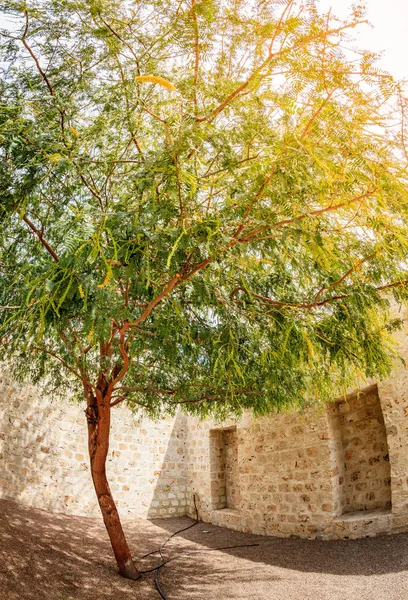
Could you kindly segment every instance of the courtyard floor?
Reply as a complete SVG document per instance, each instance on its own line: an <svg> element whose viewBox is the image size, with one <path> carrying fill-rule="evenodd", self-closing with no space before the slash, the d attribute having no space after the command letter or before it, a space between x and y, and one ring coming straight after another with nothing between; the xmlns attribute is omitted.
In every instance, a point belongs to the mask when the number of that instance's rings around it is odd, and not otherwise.
<svg viewBox="0 0 408 600"><path fill-rule="evenodd" d="M310 541L248 535L202 523L169 540L164 551L166 557L180 556L159 570L159 582L169 600L404 600L408 599L408 534L342 541ZM0 599L6 600L160 600L151 573L136 582L130 582L118 576L103 524L97 519L58 515L23 507L13 502L0 500ZM146 521L140 519L124 522L129 542L136 558L160 546L173 532L192 523L188 517L164 520ZM146 570L154 566L160 558L152 556L138 562L139 568ZM242 544L260 544L256 546L211 551L220 546L234 546Z"/></svg>

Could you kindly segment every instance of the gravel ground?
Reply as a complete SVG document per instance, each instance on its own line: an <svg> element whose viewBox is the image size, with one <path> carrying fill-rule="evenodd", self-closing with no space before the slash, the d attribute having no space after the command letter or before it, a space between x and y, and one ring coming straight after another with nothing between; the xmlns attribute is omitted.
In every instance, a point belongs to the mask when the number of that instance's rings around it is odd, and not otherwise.
<svg viewBox="0 0 408 600"><path fill-rule="evenodd" d="M160 584L170 600L408 600L408 534L343 541L310 541L248 535L201 523L191 529L171 539L164 550L167 558L186 553L160 570ZM0 600L160 600L150 573L137 582L127 581L117 575L106 532L100 520L53 514L20 506L13 502L0 500ZM171 533L192 523L188 518L148 521L139 519L123 522L135 558L160 546ZM138 562L140 569L149 569L158 560L153 556ZM221 546L231 546L240 544L260 544L254 547L208 551Z"/></svg>

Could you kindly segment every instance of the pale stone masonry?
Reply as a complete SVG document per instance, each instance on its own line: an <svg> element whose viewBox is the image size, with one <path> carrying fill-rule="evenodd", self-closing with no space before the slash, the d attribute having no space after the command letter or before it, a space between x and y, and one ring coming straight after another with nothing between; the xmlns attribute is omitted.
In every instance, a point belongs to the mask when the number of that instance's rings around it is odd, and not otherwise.
<svg viewBox="0 0 408 600"><path fill-rule="evenodd" d="M333 482L336 498L336 510L339 515L350 512L366 510L383 509L391 509L391 486L389 454L385 426L377 386L373 386L359 397L350 398L348 402L338 402L329 408L329 426L332 432L332 443L333 458L338 471Z"/></svg>
<svg viewBox="0 0 408 600"><path fill-rule="evenodd" d="M302 414L277 414L255 420L247 415L237 423L232 421L221 424L189 418L186 430L187 481L190 516L194 515L192 498L195 493L201 518L212 523L252 533L283 536L293 535L311 538L352 538L383 533L408 531L408 371L406 365L396 369L389 381L368 385L358 395L351 393L347 398L316 410L309 410ZM398 335L401 356L408 358L407 328ZM228 500L229 496L240 498L237 502ZM237 443L229 441L233 432Z"/></svg>
<svg viewBox="0 0 408 600"><path fill-rule="evenodd" d="M195 503L202 520L244 531L268 535L331 538L357 537L408 530L408 370L402 365L387 382L371 382L358 394L352 393L345 399L306 413L273 414L256 420L247 414L238 422L203 421L180 414L174 418L155 421L133 416L127 409L118 407L113 410L111 445L108 472L113 493L123 517L168 517L188 514L195 517ZM85 417L82 406L40 397L32 386L20 387L5 376L0 377L0 497L13 498L25 504L58 512L91 515L98 514L88 466ZM400 353L408 358L407 330L399 334Z"/></svg>
<svg viewBox="0 0 408 600"><path fill-rule="evenodd" d="M0 497L13 498L25 504L58 512L90 515L99 514L90 474L87 445L87 431L84 407L58 399L40 398L32 386L22 388L3 375L0 380ZM164 419L154 422L147 419L137 419L125 408L115 407L112 422L110 453L108 464L108 475L114 497L123 516L157 517L185 515L186 511L185 438L186 419L182 414L172 419Z"/></svg>

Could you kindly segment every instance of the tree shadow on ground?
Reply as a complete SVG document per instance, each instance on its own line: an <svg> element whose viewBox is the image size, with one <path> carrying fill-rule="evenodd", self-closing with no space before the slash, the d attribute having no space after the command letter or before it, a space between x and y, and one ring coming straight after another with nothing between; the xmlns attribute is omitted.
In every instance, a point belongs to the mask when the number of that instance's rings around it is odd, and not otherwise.
<svg viewBox="0 0 408 600"><path fill-rule="evenodd" d="M246 544L258 544L258 546L240 549L239 551L245 550L245 558L252 561L305 572L319 572L337 575L359 575L368 576L374 573L378 575L403 571L408 571L408 534L381 535L376 537L368 537L355 540L310 540L293 537L287 538L254 535L231 530L200 521L197 526L179 534L173 538L172 547L175 552L185 550L188 543L193 551L198 545L207 551L218 547L222 541L222 546ZM175 519L155 519L150 522L163 530L164 539L173 533L193 522L189 517ZM234 554L239 550L234 548Z"/></svg>
<svg viewBox="0 0 408 600"><path fill-rule="evenodd" d="M19 505L11 501L0 500L0 599L5 600L92 600L97 598L102 600L114 598L118 600L146 600L152 598L153 585L148 578L137 582L132 582L124 579L117 574L115 563L103 523L95 519L53 514ZM148 535L154 542L155 534L153 525Z"/></svg>
<svg viewBox="0 0 408 600"><path fill-rule="evenodd" d="M160 580L169 600L317 600L405 600L408 596L408 534L344 541L312 541L297 539L282 539L244 534L200 522L194 527L172 538L165 547L166 558L177 557L160 570ZM11 501L0 500L0 600L108 600L160 600L150 574L135 582L125 580L117 574L107 535L101 520L73 516L59 515L21 506ZM162 519L151 522L140 519L127 520L125 526L135 559L161 546L171 533L192 524L192 519L184 518ZM156 555L138 561L139 569L149 569L160 561ZM218 547L256 543L260 546L229 549L213 550Z"/></svg>
<svg viewBox="0 0 408 600"><path fill-rule="evenodd" d="M355 540L337 540L331 541L268 537L250 535L225 529L201 522L195 527L174 537L166 548L166 556L174 556L190 551L171 562L159 572L163 588L171 591L170 600L200 600L206 598L218 598L236 600L292 599L297 600L371 600L383 598L390 600L402 600L408 598L408 534L400 534ZM164 538L189 523L189 518L166 520L155 520L154 524L167 531ZM259 544L259 546L218 550L213 550L220 546L235 546L242 544Z"/></svg>

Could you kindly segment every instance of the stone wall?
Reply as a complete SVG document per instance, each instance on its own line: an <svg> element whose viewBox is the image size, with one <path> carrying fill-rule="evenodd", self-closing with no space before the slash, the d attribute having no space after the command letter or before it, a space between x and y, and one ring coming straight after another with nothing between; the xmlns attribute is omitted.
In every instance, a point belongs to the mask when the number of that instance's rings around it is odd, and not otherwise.
<svg viewBox="0 0 408 600"><path fill-rule="evenodd" d="M406 531L408 520L407 516L408 510L408 367L408 317L405 322L405 329L398 334L402 355L406 361L406 365L402 367L388 380L378 384L378 390L385 423L389 456L391 481L392 523L394 531Z"/></svg>
<svg viewBox="0 0 408 600"><path fill-rule="evenodd" d="M246 414L238 423L232 420L222 423L189 419L187 423L186 446L188 513L194 517L193 497L195 497L201 518L206 521L248 532L282 536L295 535L304 537L349 538L408 530L408 372L406 366L400 366L388 381L369 385L358 393L351 393L347 400L304 413L274 414L257 420ZM235 473L233 487L229 475L222 474L219 457L231 455L230 450L222 446L234 430L237 442L232 454L234 458L229 474ZM408 358L408 339L406 330L399 334L400 353ZM231 495L238 501L225 501Z"/></svg>
<svg viewBox="0 0 408 600"><path fill-rule="evenodd" d="M238 459L238 437L236 427L234 429L223 431L223 441L225 457L225 486L226 490L225 497L225 508L238 509L240 505L240 479Z"/></svg>
<svg viewBox="0 0 408 600"><path fill-rule="evenodd" d="M211 495L214 509L220 509L229 508L234 509L240 506L239 466L238 463L238 440L236 428L232 429L215 429L210 431L209 446L210 444L209 453L211 480Z"/></svg>
<svg viewBox="0 0 408 600"><path fill-rule="evenodd" d="M111 443L108 471L113 493L123 517L163 517L187 514L195 517L195 503L203 520L244 531L268 535L337 538L357 537L408 530L408 371L402 364L388 381L370 385L342 401L303 413L273 414L256 420L247 413L238 423L232 420L223 423L205 422L179 414L176 418L154 422L132 416L126 408L116 407L113 412ZM21 388L3 376L0 381L0 497L9 497L33 506L66 513L93 515L98 513L89 471L86 442L86 424L82 406L40 397L32 386ZM408 358L408 339L406 330L399 334L400 353Z"/></svg>
<svg viewBox="0 0 408 600"><path fill-rule="evenodd" d="M25 504L57 512L87 515L100 514L92 485L87 452L87 431L84 406L40 397L33 386L20 387L4 375L0 375L0 497L15 499ZM113 410L110 454L107 467L113 495L123 517L164 517L182 515L186 512L185 443L186 419L181 414L175 418L155 422L135 417L125 408L115 406Z"/></svg>
<svg viewBox="0 0 408 600"><path fill-rule="evenodd" d="M390 466L386 431L377 386L372 386L359 396L350 397L347 402L343 401L334 403L328 410L329 422L332 438L337 440L334 459L338 468L338 481L333 483L336 488L338 514L362 510L389 509L391 505L391 491Z"/></svg>

